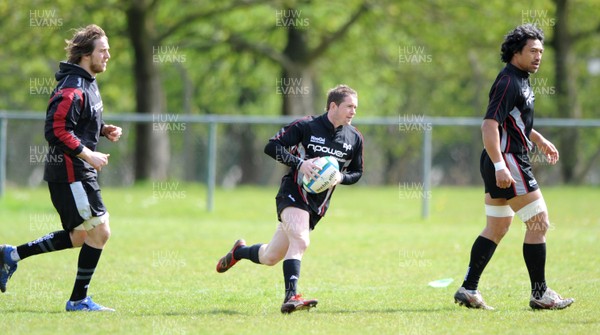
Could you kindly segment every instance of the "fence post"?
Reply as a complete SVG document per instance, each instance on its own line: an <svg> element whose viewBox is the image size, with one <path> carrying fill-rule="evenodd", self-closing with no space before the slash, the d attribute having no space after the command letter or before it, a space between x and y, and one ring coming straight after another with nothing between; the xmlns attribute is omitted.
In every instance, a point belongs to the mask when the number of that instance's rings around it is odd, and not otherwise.
<svg viewBox="0 0 600 335"><path fill-rule="evenodd" d="M429 210L431 190L431 177L432 155L432 134L433 126L430 126L425 129L423 136L423 183L422 206L422 218L424 219L428 218L429 214Z"/></svg>
<svg viewBox="0 0 600 335"><path fill-rule="evenodd" d="M6 175L7 163L6 159L7 155L7 126L8 120L0 116L0 198L4 195L6 179Z"/></svg>
<svg viewBox="0 0 600 335"><path fill-rule="evenodd" d="M208 158L207 162L208 166L207 186L207 211L212 212L214 208L214 197L216 181L216 171L217 149L217 123L213 121L209 123L209 130L208 153Z"/></svg>

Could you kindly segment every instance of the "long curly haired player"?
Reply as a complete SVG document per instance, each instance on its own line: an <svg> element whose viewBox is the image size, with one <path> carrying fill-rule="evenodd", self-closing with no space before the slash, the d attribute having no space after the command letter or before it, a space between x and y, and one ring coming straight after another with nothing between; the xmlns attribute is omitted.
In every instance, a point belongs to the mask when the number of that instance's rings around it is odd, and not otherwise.
<svg viewBox="0 0 600 335"><path fill-rule="evenodd" d="M563 298L547 286L545 278L546 248L546 234L549 224L547 207L531 168L528 154L535 146L543 153L550 164L555 164L560 156L554 145L533 128L534 110L534 95L529 82L530 74L538 72L544 49L543 43L544 37L543 31L530 24L526 24L517 27L506 36L501 48L501 60L507 64L497 77L489 93L489 104L481 127L484 147L481 157L480 168L485 187L485 210L487 218L487 225L472 246L468 271L462 285L454 296L455 302L470 308L493 309L485 303L478 289L480 276L494 253L495 249L510 227L515 213L527 225L523 247L523 255L531 282L531 295L529 304L532 309L562 309L571 305L575 299Z"/></svg>
<svg viewBox="0 0 600 335"><path fill-rule="evenodd" d="M55 75L58 83L50 99L46 115L45 134L49 146L43 179L48 182L51 200L61 219L63 230L55 231L28 243L17 246L0 245L0 291L5 293L8 281L17 269L18 262L32 256L72 248L80 248L75 282L71 296L66 305L66 311L115 311L96 303L87 294L88 288L103 250L110 236L109 215L101 196L101 192L97 179L98 172L108 163L109 155L95 150L101 135L113 142L118 141L122 133L122 128L106 124L102 121L103 105L97 84L96 75L105 71L110 57L108 39L104 31L96 25L90 25L76 31L72 39L67 41L67 61L60 63L59 70Z"/></svg>

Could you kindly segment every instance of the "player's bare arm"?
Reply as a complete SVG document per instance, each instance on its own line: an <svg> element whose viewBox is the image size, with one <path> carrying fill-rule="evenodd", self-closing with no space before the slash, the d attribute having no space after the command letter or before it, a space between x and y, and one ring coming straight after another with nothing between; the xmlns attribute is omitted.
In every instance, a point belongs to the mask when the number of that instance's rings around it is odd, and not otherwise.
<svg viewBox="0 0 600 335"><path fill-rule="evenodd" d="M496 168L496 183L499 188L507 188L516 183L507 168L500 150L500 135L498 129L499 124L496 120L490 119L485 119L483 122L481 127L484 146L488 154Z"/></svg>
<svg viewBox="0 0 600 335"><path fill-rule="evenodd" d="M542 153L544 153L549 163L553 165L557 163L559 159L559 153L557 149L553 144L533 128L530 135L530 140L534 142Z"/></svg>

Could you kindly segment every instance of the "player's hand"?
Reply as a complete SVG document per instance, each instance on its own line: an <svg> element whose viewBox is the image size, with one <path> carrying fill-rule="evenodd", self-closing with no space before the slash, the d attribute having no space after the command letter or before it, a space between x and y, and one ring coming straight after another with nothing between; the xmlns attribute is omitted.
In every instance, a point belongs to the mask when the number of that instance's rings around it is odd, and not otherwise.
<svg viewBox="0 0 600 335"><path fill-rule="evenodd" d="M84 147L83 151L77 156L81 158L90 164L95 169L98 171L101 171L102 167L108 164L108 159L111 154L106 154L99 152L95 152L86 147Z"/></svg>
<svg viewBox="0 0 600 335"><path fill-rule="evenodd" d="M102 167L106 165L108 165L108 159L110 155L111 154L106 154L99 152L92 152L91 155L88 155L88 159L86 159L87 162L94 167L97 171L101 171Z"/></svg>
<svg viewBox="0 0 600 335"><path fill-rule="evenodd" d="M122 134L122 128L117 126L111 125L104 125L103 129L102 127L102 132L104 136L108 139L113 142L115 142L119 140Z"/></svg>
<svg viewBox="0 0 600 335"><path fill-rule="evenodd" d="M544 139L541 143L538 144L539 148L539 150L543 153L550 164L553 165L557 163L559 159L559 153L555 146L549 141Z"/></svg>
<svg viewBox="0 0 600 335"><path fill-rule="evenodd" d="M336 174L336 178L333 184L332 183L332 187L337 185L341 183L343 178L343 177L342 173L338 171Z"/></svg>
<svg viewBox="0 0 600 335"><path fill-rule="evenodd" d="M318 178L318 173L321 169L320 167L313 163L318 158L313 158L311 159L305 160L300 166L299 170L304 176L308 176L311 180L316 180L317 176Z"/></svg>
<svg viewBox="0 0 600 335"><path fill-rule="evenodd" d="M516 182L512 177L508 169L506 168L505 168L500 170L496 171L495 175L496 177L496 185L500 188L505 189L510 187L514 184L516 184Z"/></svg>

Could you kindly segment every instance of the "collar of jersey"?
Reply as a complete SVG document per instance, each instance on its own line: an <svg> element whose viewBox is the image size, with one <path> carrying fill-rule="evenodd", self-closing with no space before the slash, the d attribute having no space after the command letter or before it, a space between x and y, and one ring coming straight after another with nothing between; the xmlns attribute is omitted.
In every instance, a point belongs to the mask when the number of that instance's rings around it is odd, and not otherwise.
<svg viewBox="0 0 600 335"><path fill-rule="evenodd" d="M327 116L327 112L322 115L321 116L322 119L324 123L327 128L331 133L335 133L342 130L343 126L344 125L338 126L340 127L334 128L334 127L330 120L329 120Z"/></svg>
<svg viewBox="0 0 600 335"><path fill-rule="evenodd" d="M523 78L529 78L530 75L529 72L521 70L512 64L511 63L507 63L506 67L511 71Z"/></svg>

